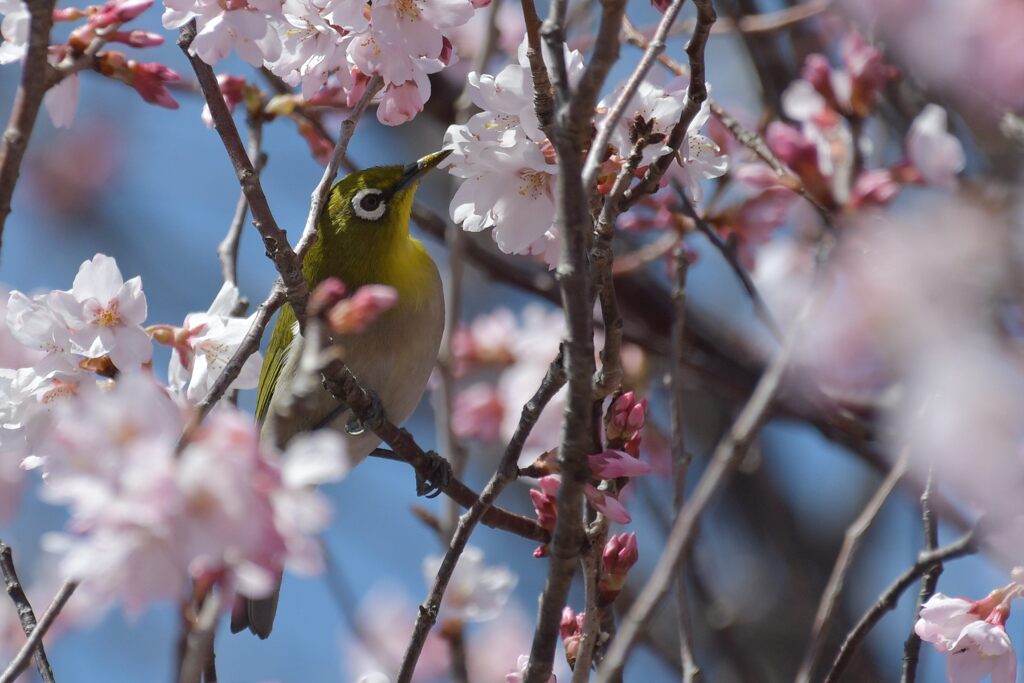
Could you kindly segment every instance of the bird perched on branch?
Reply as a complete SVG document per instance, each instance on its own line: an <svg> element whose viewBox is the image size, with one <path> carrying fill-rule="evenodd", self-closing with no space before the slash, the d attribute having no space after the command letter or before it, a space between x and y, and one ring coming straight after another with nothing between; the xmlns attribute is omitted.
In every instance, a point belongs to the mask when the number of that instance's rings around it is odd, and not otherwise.
<svg viewBox="0 0 1024 683"><path fill-rule="evenodd" d="M318 238L304 259L303 274L311 289L331 276L340 279L350 291L369 283L392 286L398 294L397 303L372 323L363 333L334 338L342 347L344 361L363 387L372 391L383 414L396 425L404 421L418 405L437 357L444 326L444 298L438 270L422 244L410 235L411 210L418 181L447 157L450 151L440 151L405 166L375 167L349 174L333 186L318 222ZM294 311L287 305L282 309L271 336L259 379L256 415L264 423L263 436L268 437L268 418L287 397L287 389L298 366L302 341ZM322 387L314 400L315 409L274 421L273 437L283 447L295 434L321 428L337 429L345 438L349 460L357 464L380 444L380 439ZM279 596L279 587L270 597L256 600L239 598L232 615L233 632L247 628L262 639L270 636Z"/></svg>

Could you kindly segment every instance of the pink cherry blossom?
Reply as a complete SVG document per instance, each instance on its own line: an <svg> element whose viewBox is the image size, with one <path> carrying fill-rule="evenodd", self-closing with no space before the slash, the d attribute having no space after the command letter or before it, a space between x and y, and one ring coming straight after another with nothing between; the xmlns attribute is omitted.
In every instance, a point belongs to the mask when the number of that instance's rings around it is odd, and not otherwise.
<svg viewBox="0 0 1024 683"><path fill-rule="evenodd" d="M457 437L467 439L475 439L485 443L491 443L498 440L504 413L504 405L501 395L493 386L482 382L471 385L457 394L453 403L452 416L452 429Z"/></svg>
<svg viewBox="0 0 1024 683"><path fill-rule="evenodd" d="M651 470L647 464L625 452L617 450L608 450L601 453L588 456L589 465L594 476L601 479L616 479L620 477L633 477L648 474Z"/></svg>
<svg viewBox="0 0 1024 683"><path fill-rule="evenodd" d="M549 531L553 531L557 520L557 494L560 487L560 478L554 475L549 475L537 480L538 489L530 488L530 494L538 519L538 524Z"/></svg>
<svg viewBox="0 0 1024 683"><path fill-rule="evenodd" d="M55 292L49 301L50 305L69 330L72 350L90 359L107 355L120 370L130 370L148 361L152 353L152 346L148 336L141 326L147 315L146 297L142 290L141 278L135 277L125 282L113 258L98 253L94 258L83 263L76 276L71 290Z"/></svg>
<svg viewBox="0 0 1024 683"><path fill-rule="evenodd" d="M79 77L77 73L65 78L46 92L43 102L51 121L56 128L70 128L76 112L79 94Z"/></svg>
<svg viewBox="0 0 1024 683"><path fill-rule="evenodd" d="M0 5L0 14L4 15L0 30L4 41L0 46L0 64L7 64L22 60L27 52L30 23L30 17L27 5L23 0L1 0Z"/></svg>
<svg viewBox="0 0 1024 683"><path fill-rule="evenodd" d="M485 566L483 551L474 546L467 546L460 557L449 583L442 605L442 617L463 622L479 622L493 620L500 615L518 581L517 575L505 566ZM431 586L440 568L442 556L431 555L424 559L423 574L427 584Z"/></svg>
<svg viewBox="0 0 1024 683"><path fill-rule="evenodd" d="M946 188L955 187L957 173L963 169L965 164L964 150L958 139L947 131L947 116L945 110L934 104L928 104L913 121L907 136L907 154L910 162L920 173L926 183Z"/></svg>
<svg viewBox="0 0 1024 683"><path fill-rule="evenodd" d="M155 334L156 338L174 347L168 371L168 381L172 390L185 396L188 401L195 402L205 397L247 334L253 322L253 316L243 318L232 315L241 296L235 284L225 283L206 313L192 313L187 315L180 329L164 327ZM258 382L262 359L258 351L247 359L230 388L243 390L255 388ZM166 339L159 333L166 332Z"/></svg>
<svg viewBox="0 0 1024 683"><path fill-rule="evenodd" d="M622 504L617 498L609 493L599 490L589 483L584 486L584 493L587 499L593 507L614 522L621 524L628 524L633 520Z"/></svg>
<svg viewBox="0 0 1024 683"><path fill-rule="evenodd" d="M959 638L951 647L947 667L948 680L952 683L977 683L990 675L992 683L1015 683L1017 663L1013 646L1003 625L990 623L985 621L974 621L963 629Z"/></svg>

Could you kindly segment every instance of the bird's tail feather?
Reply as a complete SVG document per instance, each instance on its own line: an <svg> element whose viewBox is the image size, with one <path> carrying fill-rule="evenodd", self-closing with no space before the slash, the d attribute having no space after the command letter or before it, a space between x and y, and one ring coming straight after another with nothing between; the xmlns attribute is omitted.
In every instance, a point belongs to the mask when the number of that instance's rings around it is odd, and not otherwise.
<svg viewBox="0 0 1024 683"><path fill-rule="evenodd" d="M273 592L266 598L253 599L242 596L236 596L232 611L231 622L231 633L238 633L246 628L261 639L267 639L271 634L280 596L281 585L279 581Z"/></svg>

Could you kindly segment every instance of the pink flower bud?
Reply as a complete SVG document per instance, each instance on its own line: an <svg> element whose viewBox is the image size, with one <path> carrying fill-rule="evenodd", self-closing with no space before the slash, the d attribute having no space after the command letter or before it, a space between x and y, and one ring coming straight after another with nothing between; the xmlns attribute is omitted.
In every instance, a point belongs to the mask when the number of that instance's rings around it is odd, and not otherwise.
<svg viewBox="0 0 1024 683"><path fill-rule="evenodd" d="M608 450L601 453L588 456L589 465L594 476L601 479L616 479L620 477L632 477L646 474L651 471L648 465L628 453L618 450Z"/></svg>
<svg viewBox="0 0 1024 683"><path fill-rule="evenodd" d="M626 440L644 426L648 403L646 398L638 401L634 392L629 391L620 395L610 406L606 419L606 433L609 440L615 441Z"/></svg>
<svg viewBox="0 0 1024 683"><path fill-rule="evenodd" d="M627 524L631 522L631 517L625 508L617 498L605 492L600 491L590 484L586 484L584 488L584 492L588 500L592 506L613 521L620 524Z"/></svg>
<svg viewBox="0 0 1024 683"><path fill-rule="evenodd" d="M112 43L121 43L135 47L152 47L158 45L163 45L164 37L157 33L152 33L138 29L131 31L115 31L106 35L107 42Z"/></svg>
<svg viewBox="0 0 1024 683"><path fill-rule="evenodd" d="M327 320L330 327L334 332L341 334L361 334L384 313L393 307L398 302L398 293L394 288L384 285L365 285L357 290L352 297L343 300L336 304L327 314Z"/></svg>
<svg viewBox="0 0 1024 683"><path fill-rule="evenodd" d="M855 182L850 201L851 208L856 208L867 205L884 205L891 201L900 190L901 186L895 179L893 173L888 169L872 169L861 174Z"/></svg>
<svg viewBox="0 0 1024 683"><path fill-rule="evenodd" d="M146 102L170 109L177 109L179 106L166 88L165 83L180 81L180 75L173 70L159 63L139 63L129 59L127 66L129 71L127 81L140 95Z"/></svg>
<svg viewBox="0 0 1024 683"><path fill-rule="evenodd" d="M491 3L492 0L471 0L471 3L475 9L479 9L488 7Z"/></svg>
<svg viewBox="0 0 1024 683"><path fill-rule="evenodd" d="M124 23L138 17L153 4L153 0L110 0L99 9L99 11L90 18L89 23L93 28L104 28L111 25Z"/></svg>
<svg viewBox="0 0 1024 683"><path fill-rule="evenodd" d="M824 97L829 106L835 109L839 109L835 93L832 84L832 71L830 63L824 55L813 53L806 58L802 71L802 78L809 82L818 93Z"/></svg>
<svg viewBox="0 0 1024 683"><path fill-rule="evenodd" d="M613 602L624 586L628 572L638 559L638 550L635 532L613 535L607 542L602 554L603 572L598 586L599 600L602 605L607 605Z"/></svg>
<svg viewBox="0 0 1024 683"><path fill-rule="evenodd" d="M879 93L888 81L898 76L898 69L884 62L881 52L873 46L867 43L859 33L853 32L847 37L842 47L843 57L851 78L850 106L854 114L860 117L865 117L870 114L877 101Z"/></svg>
<svg viewBox="0 0 1024 683"><path fill-rule="evenodd" d="M530 494L537 516L539 525L550 531L554 530L557 519L557 494L560 487L560 479L556 476L550 475L537 480L540 489L531 489Z"/></svg>
<svg viewBox="0 0 1024 683"><path fill-rule="evenodd" d="M334 277L330 277L319 284L313 291L310 297L308 307L311 315L320 315L329 310L343 299L346 293L346 289L344 283L338 278Z"/></svg>

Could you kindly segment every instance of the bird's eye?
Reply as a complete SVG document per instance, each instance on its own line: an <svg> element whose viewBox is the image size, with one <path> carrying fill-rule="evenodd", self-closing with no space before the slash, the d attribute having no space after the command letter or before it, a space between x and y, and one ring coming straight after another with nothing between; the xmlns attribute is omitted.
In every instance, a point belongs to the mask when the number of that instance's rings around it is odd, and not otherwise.
<svg viewBox="0 0 1024 683"><path fill-rule="evenodd" d="M368 188L359 191L352 200L352 205L356 215L365 220L377 220L381 218L386 210L386 204L383 199L383 193L380 189Z"/></svg>

